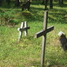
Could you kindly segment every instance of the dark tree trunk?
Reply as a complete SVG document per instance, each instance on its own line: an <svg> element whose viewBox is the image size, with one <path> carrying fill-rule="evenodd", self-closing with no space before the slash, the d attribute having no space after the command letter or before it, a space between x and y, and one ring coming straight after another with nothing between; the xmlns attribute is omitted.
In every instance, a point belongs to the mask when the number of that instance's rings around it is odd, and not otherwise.
<svg viewBox="0 0 67 67"><path fill-rule="evenodd" d="M45 4L45 9L47 9L48 0L44 0Z"/></svg>
<svg viewBox="0 0 67 67"><path fill-rule="evenodd" d="M42 4L44 4L44 0L42 0Z"/></svg>
<svg viewBox="0 0 67 67"><path fill-rule="evenodd" d="M15 6L18 7L20 5L19 0L15 0Z"/></svg>
<svg viewBox="0 0 67 67"><path fill-rule="evenodd" d="M53 7L53 0L43 0L45 4L45 9L47 9L48 1L50 1L50 9L54 8Z"/></svg>
<svg viewBox="0 0 67 67"><path fill-rule="evenodd" d="M24 9L28 9L29 11L30 7L30 1L25 1L22 6L22 12Z"/></svg>
<svg viewBox="0 0 67 67"><path fill-rule="evenodd" d="M63 0L59 0L59 3L60 5L63 4Z"/></svg>
<svg viewBox="0 0 67 67"><path fill-rule="evenodd" d="M31 2L32 2L32 0L28 0Z"/></svg>
<svg viewBox="0 0 67 67"><path fill-rule="evenodd" d="M2 0L0 0L0 6L2 6Z"/></svg>
<svg viewBox="0 0 67 67"><path fill-rule="evenodd" d="M50 0L50 9L54 8L53 7L53 0Z"/></svg>
<svg viewBox="0 0 67 67"><path fill-rule="evenodd" d="M10 5L10 0L6 0L7 4Z"/></svg>

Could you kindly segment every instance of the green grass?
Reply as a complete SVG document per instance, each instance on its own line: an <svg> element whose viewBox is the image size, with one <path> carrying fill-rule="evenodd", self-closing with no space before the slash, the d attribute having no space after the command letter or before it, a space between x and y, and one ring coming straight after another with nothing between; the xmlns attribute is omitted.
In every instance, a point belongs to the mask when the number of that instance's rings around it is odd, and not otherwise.
<svg viewBox="0 0 67 67"><path fill-rule="evenodd" d="M43 21L44 17L43 19L44 13L44 6L39 3L37 5L35 2L31 4L31 8L30 11L25 10L22 13L21 8L12 8L14 7L8 8L4 7L0 7L0 10L3 10L4 12L5 13L1 15L4 15L8 12L6 11L10 12L7 14L9 15L8 18L12 18L11 19L13 22L14 23L10 22L7 24L2 23L5 22L6 22L4 18L5 17L0 16L0 25L1 23L0 28L0 67L42 67L40 66L41 54L42 38L43 37L37 38L39 39L34 38L35 33L37 33L37 32L42 30L43 28ZM48 16L48 27L54 25L54 30L47 34L46 50L45 63L44 63L46 67L50 67L48 65L49 62L50 66L51 67L67 67L67 52L63 51L63 50L59 41L59 36L57 35L59 31L63 31L66 35L67 33L67 23L66 19L64 19L65 14L66 16L67 11L67 7L65 7L65 5L62 7L58 6L57 2L54 3L54 8L50 10L47 11L49 11ZM24 21L28 21L28 24L30 28L28 31L29 35L25 37L23 34L23 37L22 37L20 42L18 42L18 32L17 28L20 27L20 23ZM67 2L64 3L67 4Z"/></svg>

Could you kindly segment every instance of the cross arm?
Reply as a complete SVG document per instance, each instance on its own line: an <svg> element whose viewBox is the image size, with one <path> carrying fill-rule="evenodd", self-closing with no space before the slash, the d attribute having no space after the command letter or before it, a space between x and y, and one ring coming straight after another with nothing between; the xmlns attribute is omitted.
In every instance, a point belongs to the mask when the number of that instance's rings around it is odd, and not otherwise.
<svg viewBox="0 0 67 67"><path fill-rule="evenodd" d="M31 27L25 27L21 29L19 30L22 30L31 29L29 28Z"/></svg>
<svg viewBox="0 0 67 67"><path fill-rule="evenodd" d="M54 28L54 26L49 26L51 27L48 27L46 31L47 31L47 33L53 30Z"/></svg>
<svg viewBox="0 0 67 67"><path fill-rule="evenodd" d="M26 27L24 28L18 28L19 32L20 31L26 30L31 28L30 27Z"/></svg>
<svg viewBox="0 0 67 67"><path fill-rule="evenodd" d="M39 32L38 31L35 35L35 38L37 38L43 35L44 35L49 32L53 30L54 28L54 26L50 26L52 27L49 27L45 30L43 30Z"/></svg>

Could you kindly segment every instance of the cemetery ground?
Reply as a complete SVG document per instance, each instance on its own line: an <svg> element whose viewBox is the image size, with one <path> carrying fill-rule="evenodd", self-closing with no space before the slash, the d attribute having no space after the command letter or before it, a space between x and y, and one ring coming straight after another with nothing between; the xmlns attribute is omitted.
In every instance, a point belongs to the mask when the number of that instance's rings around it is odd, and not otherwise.
<svg viewBox="0 0 67 67"><path fill-rule="evenodd" d="M0 7L0 20L1 18L0 23L0 67L40 67L41 53L42 41L42 37L38 38L39 39L35 38L34 37L35 33L36 33L41 30L43 29L44 12L44 6L39 3L35 3L35 2L31 4L31 6L30 11L24 10L26 11L21 11L21 8L13 8L12 5L9 9L9 7ZM54 30L47 34L46 47L45 62L45 66L48 67L67 67L67 52L63 51L63 50L59 41L59 36L57 35L59 31L63 31L66 35L67 37L67 19L64 18L67 13L67 2L63 2L66 4L62 6L64 7L60 7L57 2L54 2L54 7L53 9L49 9L48 12L48 27L53 25L54 26ZM18 41L18 33L19 33L17 29L18 28L20 27L21 22L24 22L22 21L27 21L30 28L28 31L28 36L24 36L23 34L23 36L20 41L19 43Z"/></svg>

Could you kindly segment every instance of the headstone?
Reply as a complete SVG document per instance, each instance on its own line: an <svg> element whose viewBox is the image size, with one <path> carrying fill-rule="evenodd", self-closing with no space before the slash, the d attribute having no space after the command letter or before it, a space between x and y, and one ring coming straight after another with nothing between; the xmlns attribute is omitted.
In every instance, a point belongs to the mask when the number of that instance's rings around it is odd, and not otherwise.
<svg viewBox="0 0 67 67"><path fill-rule="evenodd" d="M64 34L61 30L58 34L60 37L59 38L60 44L61 42L61 46L65 52L66 50L67 52L67 39L65 35L65 32Z"/></svg>
<svg viewBox="0 0 67 67"><path fill-rule="evenodd" d="M28 27L28 23L25 21L26 22L22 22L20 28L18 28L19 34L19 36L18 40L19 42L22 37L22 34L24 30L24 35L27 36L28 34L28 29L30 29L30 27Z"/></svg>
<svg viewBox="0 0 67 67"><path fill-rule="evenodd" d="M41 36L43 36L42 44L42 48L41 61L41 67L44 67L44 63L45 53L46 41L46 34L54 29L54 26L48 27L47 29L48 17L48 11L45 11L44 18L44 25L43 30L37 33L36 32L35 38L37 38Z"/></svg>

